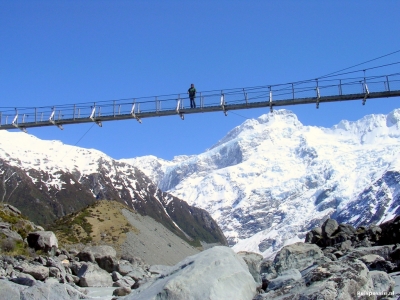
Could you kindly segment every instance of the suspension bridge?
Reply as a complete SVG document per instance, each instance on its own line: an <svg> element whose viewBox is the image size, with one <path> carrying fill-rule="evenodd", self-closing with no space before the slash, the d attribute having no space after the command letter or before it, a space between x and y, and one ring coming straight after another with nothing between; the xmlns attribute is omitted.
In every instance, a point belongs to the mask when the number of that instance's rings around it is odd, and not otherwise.
<svg viewBox="0 0 400 300"><path fill-rule="evenodd" d="M321 103L360 100L363 106L370 99L400 97L400 72L386 75L362 77L308 80L291 83L213 91L209 91L197 93L196 100L196 108L190 108L188 94L167 95L151 97L126 99L42 107L28 107L10 108L0 111L0 130L19 129L26 132L28 128L48 126L56 126L63 130L63 125L95 122L100 126L107 121L134 119L141 123L143 118L170 116L176 115L184 120L185 115L199 113L216 112L220 111L227 115L228 111L256 108L268 108L272 112L275 107L305 104L315 104L317 109Z"/></svg>

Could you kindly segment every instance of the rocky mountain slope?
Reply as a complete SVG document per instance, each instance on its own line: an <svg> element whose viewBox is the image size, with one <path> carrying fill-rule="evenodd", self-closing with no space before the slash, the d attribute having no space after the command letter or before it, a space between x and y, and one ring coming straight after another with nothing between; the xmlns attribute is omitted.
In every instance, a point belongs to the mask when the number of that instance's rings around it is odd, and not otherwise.
<svg viewBox="0 0 400 300"><path fill-rule="evenodd" d="M50 224L56 219L79 210L99 200L105 199L118 201L144 215L148 215L174 233L195 246L200 246L201 242L226 244L226 240L218 226L205 210L191 206L178 198L162 191L145 175L137 168L125 163L116 161L102 153L98 151L65 145L58 141L43 141L25 133L0 131L0 202L5 203L10 203L36 223L42 225Z"/></svg>
<svg viewBox="0 0 400 300"><path fill-rule="evenodd" d="M16 208L7 204L0 206L1 223L0 230L0 299L47 299L51 300L70 299L118 299L156 299L173 300L196 299L229 299L236 300L301 299L398 299L400 292L400 255L399 240L400 216L378 226L356 227L329 219L306 234L306 241L287 245L279 251L273 260L264 259L260 254L248 252L235 253L230 247L214 247L185 258L174 265L149 265L130 251L120 256L115 249L108 245L78 245L67 249L58 247L69 236L63 236L59 244L54 232L42 230L23 216ZM127 222L122 230L108 233L117 246L126 228L135 234L144 228L135 228L139 224L147 223L149 238L156 234L151 232L155 225L142 220L131 222L138 215L121 204L108 201L99 201L85 210L65 218L57 225L70 227L75 238L85 238L83 232L74 232L79 226L94 239L113 221ZM149 251L155 250L151 240L145 240ZM11 245L11 241L21 241L19 245ZM178 247L185 242L181 241L171 247ZM103 213L104 219L99 220L98 213ZM57 233L65 234L64 229L58 229ZM158 239L166 238L162 232ZM119 209L124 216L118 215ZM27 236L22 243L22 236Z"/></svg>
<svg viewBox="0 0 400 300"><path fill-rule="evenodd" d="M331 128L304 126L291 111L278 110L247 121L232 130L216 144L202 154L191 156L179 156L170 162L150 156L121 160L139 168L164 191L185 200L191 205L207 210L222 229L230 244L237 251L243 250L261 253L265 257L273 256L284 245L304 240L306 232L322 224L328 217L357 226L383 222L400 213L400 159L400 108L387 115L369 115L355 122L343 121Z"/></svg>

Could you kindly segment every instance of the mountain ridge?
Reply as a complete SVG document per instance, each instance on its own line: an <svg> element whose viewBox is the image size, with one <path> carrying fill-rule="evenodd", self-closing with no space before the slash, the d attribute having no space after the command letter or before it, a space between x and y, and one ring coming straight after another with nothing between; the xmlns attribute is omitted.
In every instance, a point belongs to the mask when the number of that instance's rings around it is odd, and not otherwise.
<svg viewBox="0 0 400 300"><path fill-rule="evenodd" d="M14 205L32 220L41 225L51 224L55 219L83 208L99 200L115 200L137 211L143 215L149 216L192 245L200 246L202 242L226 244L226 240L218 226L206 212L199 208L191 207L177 197L161 191L144 173L135 167L112 159L99 151L64 145L58 141L42 141L32 136L22 133L1 131L0 136L0 200Z"/></svg>

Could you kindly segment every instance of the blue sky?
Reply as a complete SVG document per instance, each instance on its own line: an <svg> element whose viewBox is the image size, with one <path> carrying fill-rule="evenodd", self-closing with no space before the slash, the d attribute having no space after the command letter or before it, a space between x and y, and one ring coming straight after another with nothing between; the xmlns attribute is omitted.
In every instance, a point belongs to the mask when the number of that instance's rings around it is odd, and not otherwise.
<svg viewBox="0 0 400 300"><path fill-rule="evenodd" d="M0 0L0 107L46 106L170 94L184 94L193 82L198 91L217 90L283 83L315 78L400 50L399 28L400 1L238 1L234 0L204 1L101 1L18 1ZM43 139L54 139L82 147L99 149L114 158L127 158L151 154L166 159L183 154L199 154L214 144L230 130L244 121L269 112L267 108L230 112L226 118L222 112L205 114L187 115L183 122L178 116L144 119L142 125L133 120L104 123L102 128L91 124L69 125L62 131L55 127L29 129L29 133ZM367 114L376 113L387 113L400 106L400 98L369 100L364 107L360 101L321 105L317 111L313 105L286 107L296 113L302 124L329 127L343 119L356 120ZM354 70L400 61L400 52L355 68ZM395 65L389 72L399 72L399 65Z"/></svg>

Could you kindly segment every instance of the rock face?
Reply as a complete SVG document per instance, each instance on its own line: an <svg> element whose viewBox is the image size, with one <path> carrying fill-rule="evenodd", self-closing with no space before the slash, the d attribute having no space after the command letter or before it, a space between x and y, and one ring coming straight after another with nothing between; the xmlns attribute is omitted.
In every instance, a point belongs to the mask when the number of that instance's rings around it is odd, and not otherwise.
<svg viewBox="0 0 400 300"><path fill-rule="evenodd" d="M125 299L145 300L158 299L156 300L169 299L179 300L194 299L209 299L213 300L226 299L239 300L250 299L254 296L256 289L256 284L247 267L243 260L239 257L230 249L226 247L214 247L193 256L189 257L173 267L173 268L168 274L164 274L157 277L129 295Z"/></svg>

